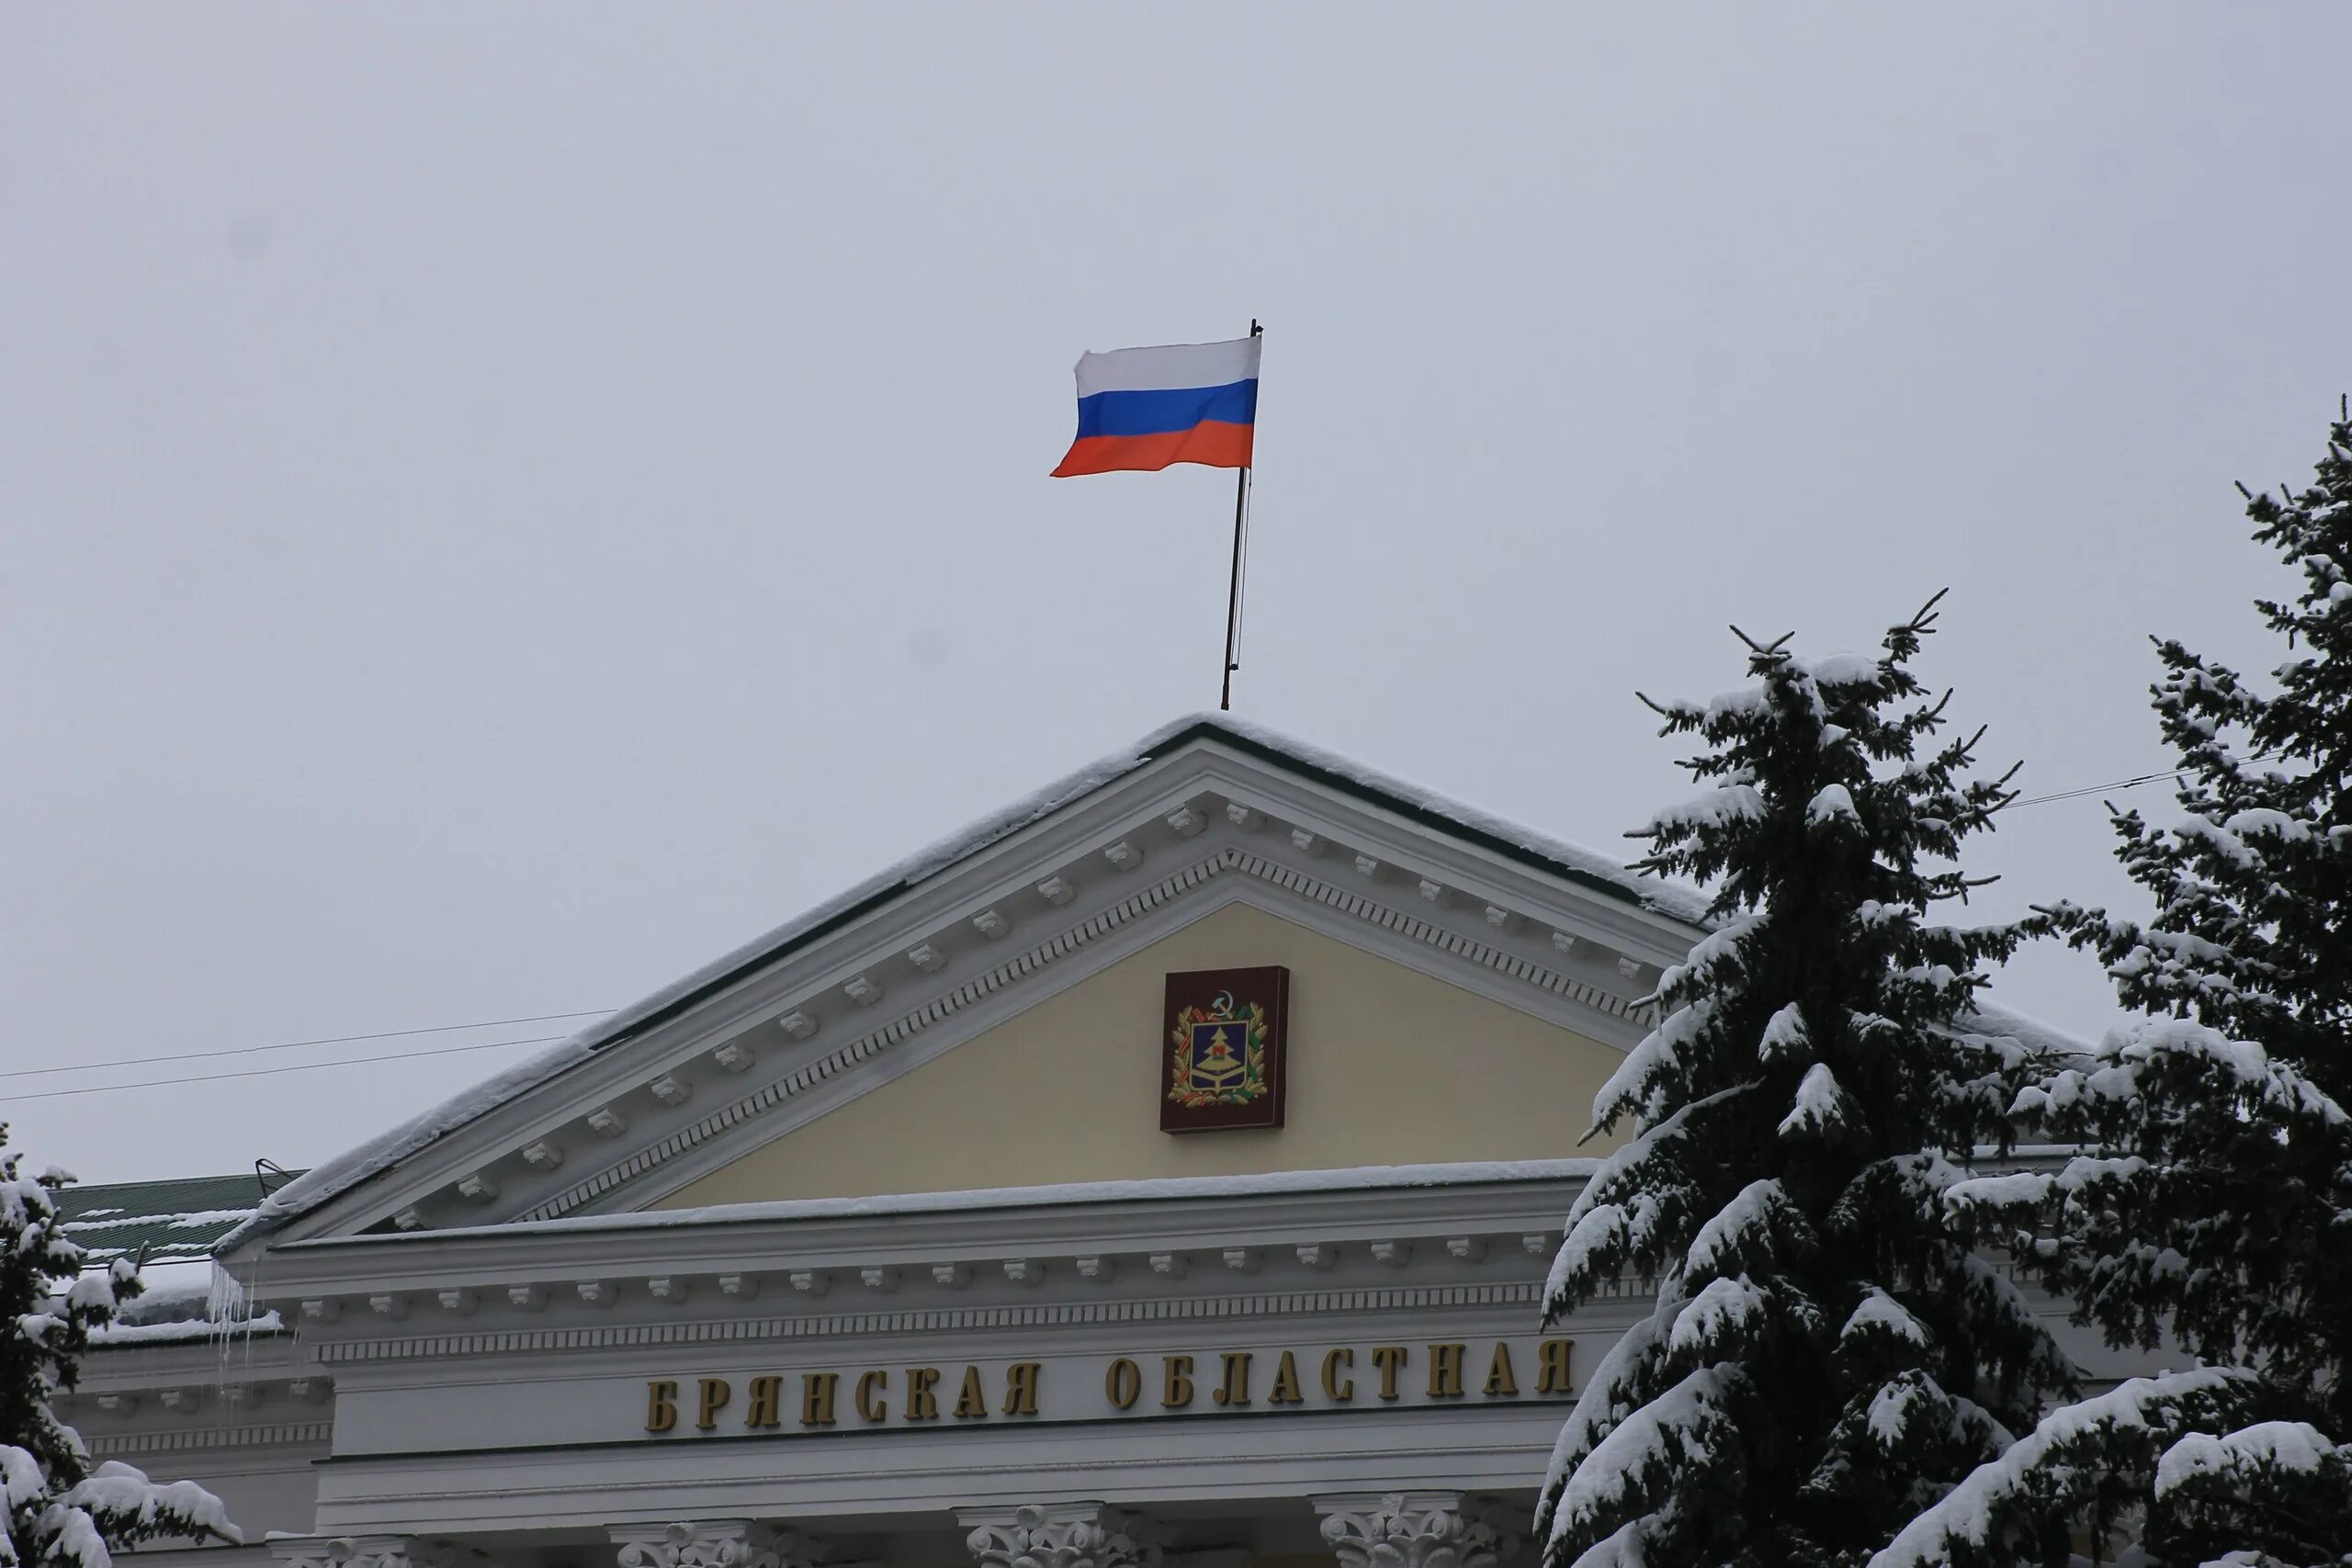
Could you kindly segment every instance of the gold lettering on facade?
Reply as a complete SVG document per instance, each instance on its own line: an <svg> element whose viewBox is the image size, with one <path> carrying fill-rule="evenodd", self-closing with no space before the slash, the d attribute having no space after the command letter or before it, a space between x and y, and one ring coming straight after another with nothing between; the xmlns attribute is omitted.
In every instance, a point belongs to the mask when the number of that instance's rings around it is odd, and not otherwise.
<svg viewBox="0 0 2352 1568"><path fill-rule="evenodd" d="M1572 1342L1566 1339L1549 1339L1542 1342L1539 1350L1539 1367L1536 1392L1540 1393L1565 1393L1571 1391L1569 1361Z"/></svg>
<svg viewBox="0 0 2352 1568"><path fill-rule="evenodd" d="M1294 1353L1286 1349L1282 1353L1268 1398L1269 1404L1296 1404L1304 1403Z"/></svg>
<svg viewBox="0 0 2352 1568"><path fill-rule="evenodd" d="M1105 1393L1107 1400L1115 1409L1124 1410L1131 1409L1138 1400L1142 1388L1142 1375L1136 1362L1125 1358L1119 1358L1113 1361L1105 1374Z"/></svg>
<svg viewBox="0 0 2352 1568"><path fill-rule="evenodd" d="M1252 1353L1248 1351L1222 1352L1223 1375L1221 1383L1213 1393L1214 1402L1220 1405L1248 1405L1250 1402L1249 1382Z"/></svg>
<svg viewBox="0 0 2352 1568"><path fill-rule="evenodd" d="M1352 1402L1354 1386L1352 1378L1340 1376L1341 1367L1353 1368L1354 1353L1351 1348L1341 1348L1329 1350L1322 1360L1321 1382L1324 1394L1335 1403Z"/></svg>
<svg viewBox="0 0 2352 1568"><path fill-rule="evenodd" d="M1476 1374L1466 1342L1426 1343L1426 1391L1404 1384L1412 1356L1407 1344L1328 1347L1319 1353L1319 1400L1306 1389L1301 1359L1319 1352L1269 1348L1162 1354L1160 1413L1190 1411L1202 1385L1218 1409L1244 1409L1252 1405L1255 1358L1261 1353L1277 1358L1262 1400L1269 1408L1345 1407L1357 1401L1360 1358L1377 1370L1373 1388L1381 1403L1409 1404L1461 1400ZM673 1434L685 1425L683 1388L693 1386L694 1429L715 1433L730 1407L743 1410L741 1430L769 1430L784 1426L785 1388L796 1375L802 1384L798 1426L813 1429L834 1427L842 1395L853 1388L855 1416L864 1425L936 1421L948 1412L938 1367L909 1367L894 1414L889 1372L884 1369L808 1371L783 1374L734 1372L744 1381L744 1404L735 1407L729 1376L650 1380L646 1384L646 1433ZM1521 1385L1513 1341L1494 1340L1480 1391L1487 1400L1573 1394L1571 1338L1516 1342L1518 1349L1532 1349L1537 1359L1531 1383ZM1048 1411L1043 1389L1044 1359L1004 1364L1001 1416L1083 1420L1090 1413L1075 1396ZM1110 1411L1138 1411L1147 1384L1142 1357L1118 1356L1105 1364L1102 1389ZM994 1372L972 1363L961 1374L951 1413L960 1422L981 1422L995 1414ZM1202 1363L1216 1360L1214 1379L1202 1373Z"/></svg>
<svg viewBox="0 0 2352 1568"><path fill-rule="evenodd" d="M877 1369L867 1371L861 1375L855 1388L855 1405L860 1418L870 1423L878 1423L887 1419L888 1413L888 1404L880 1396L888 1391L888 1382L887 1371Z"/></svg>
<svg viewBox="0 0 2352 1568"><path fill-rule="evenodd" d="M1161 1403L1162 1408L1176 1409L1190 1405L1193 1390L1191 1375L1194 1359L1189 1355L1164 1356L1164 1390Z"/></svg>
<svg viewBox="0 0 2352 1568"><path fill-rule="evenodd" d="M1041 1363L1034 1361L1015 1362L1008 1368L1006 1393L1002 1413L1008 1416L1035 1416L1038 1414L1038 1392Z"/></svg>
<svg viewBox="0 0 2352 1568"><path fill-rule="evenodd" d="M1519 1393L1507 1341L1497 1341L1483 1391L1487 1397L1514 1396Z"/></svg>
<svg viewBox="0 0 2352 1568"><path fill-rule="evenodd" d="M1428 1348L1430 1358L1428 1392L1430 1398L1456 1398L1464 1396L1463 1371L1466 1347L1461 1343L1430 1344Z"/></svg>
<svg viewBox="0 0 2352 1568"><path fill-rule="evenodd" d="M966 1419L984 1418L988 1414L988 1401L978 1367L967 1365L957 1401L953 1413L957 1418Z"/></svg>
<svg viewBox="0 0 2352 1568"><path fill-rule="evenodd" d="M937 1419L938 1414L935 1389L940 1377L939 1370L934 1367L909 1368L907 1374L907 1404L906 1418L910 1421Z"/></svg>
<svg viewBox="0 0 2352 1568"><path fill-rule="evenodd" d="M699 1381L697 1430L709 1431L716 1427L718 1412L726 1406L731 1396L731 1387L725 1379L704 1378Z"/></svg>

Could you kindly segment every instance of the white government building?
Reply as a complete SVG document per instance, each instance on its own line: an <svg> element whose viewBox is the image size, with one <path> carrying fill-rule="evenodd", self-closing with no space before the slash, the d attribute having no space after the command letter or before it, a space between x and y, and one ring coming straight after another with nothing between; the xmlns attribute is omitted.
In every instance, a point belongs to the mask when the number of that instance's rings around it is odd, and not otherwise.
<svg viewBox="0 0 2352 1568"><path fill-rule="evenodd" d="M422 1118L255 1200L250 1178L183 1192L184 1219L152 1213L174 1183L77 1192L79 1238L117 1247L161 1235L217 1259L242 1293L241 1325L164 1292L91 1355L66 1411L95 1451L217 1491L249 1544L203 1549L224 1568L1129 1568L1129 1564L1485 1568L1518 1549L1568 1400L1615 1335L1650 1304L1638 1280L1546 1334L1537 1303L1565 1216L1599 1148L1576 1146L1594 1092L1645 1030L1639 999L1697 937L1697 897L1246 725L1202 717L1046 789Z"/></svg>

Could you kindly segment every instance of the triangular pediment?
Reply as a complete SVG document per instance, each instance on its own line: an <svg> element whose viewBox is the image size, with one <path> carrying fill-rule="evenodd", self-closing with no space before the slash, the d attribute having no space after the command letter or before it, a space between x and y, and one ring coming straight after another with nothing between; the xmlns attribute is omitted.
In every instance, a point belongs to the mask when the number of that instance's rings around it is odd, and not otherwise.
<svg viewBox="0 0 2352 1568"><path fill-rule="evenodd" d="M435 1229L750 1201L1567 1154L1589 1093L1642 1032L1638 1000L1697 934L1687 896L1634 881L1600 861L1242 727L1209 720L1153 738L1132 757L1079 774L598 1026L576 1042L302 1179L241 1245L384 1229ZM1159 1132L1153 1071L1167 973L1264 964L1294 971L1296 1101L1281 1130L1174 1136Z"/></svg>

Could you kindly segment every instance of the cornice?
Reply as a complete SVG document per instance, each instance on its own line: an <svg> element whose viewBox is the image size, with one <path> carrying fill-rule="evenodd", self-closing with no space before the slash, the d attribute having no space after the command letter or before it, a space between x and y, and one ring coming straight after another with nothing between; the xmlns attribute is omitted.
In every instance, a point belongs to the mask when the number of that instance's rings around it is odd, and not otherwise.
<svg viewBox="0 0 2352 1568"><path fill-rule="evenodd" d="M825 1203L714 1211L684 1223L616 1215L485 1230L322 1239L276 1255L267 1294L301 1325L304 1353L322 1366L392 1358L954 1330L1455 1307L1532 1312L1566 1212L1585 1177L1582 1170L1543 1178L1257 1193L1226 1190L1213 1179L1163 1184L1204 1189L1191 1196L873 1213L791 1213Z"/></svg>
<svg viewBox="0 0 2352 1568"><path fill-rule="evenodd" d="M1494 1241L1496 1257L1544 1253L1564 1215L1587 1179L1584 1161L1521 1167L1433 1167L1352 1172L1272 1173L1256 1190L1215 1178L908 1198L741 1205L704 1212L612 1215L447 1231L319 1238L273 1251L266 1275L247 1288L291 1314L301 1299L449 1288L482 1291L581 1277L633 1282L659 1276L741 1276L782 1291L789 1272L888 1268L909 1272L908 1290L927 1289L933 1266L1010 1259L1146 1258L1161 1253L1218 1260L1227 1248L1256 1248L1277 1257L1304 1245L1345 1247L1361 1254L1382 1240L1428 1241L1424 1260L1442 1258L1448 1240L1476 1237Z"/></svg>
<svg viewBox="0 0 2352 1568"><path fill-rule="evenodd" d="M1215 1295L762 1315L673 1323L595 1324L556 1328L504 1329L345 1340L318 1346L319 1359L325 1364L723 1343L747 1343L1178 1322L1279 1320L1286 1317L1504 1307L1525 1309L1530 1323L1543 1287L1537 1280L1403 1285ZM1636 1280L1615 1285L1600 1299L1646 1301L1650 1292Z"/></svg>

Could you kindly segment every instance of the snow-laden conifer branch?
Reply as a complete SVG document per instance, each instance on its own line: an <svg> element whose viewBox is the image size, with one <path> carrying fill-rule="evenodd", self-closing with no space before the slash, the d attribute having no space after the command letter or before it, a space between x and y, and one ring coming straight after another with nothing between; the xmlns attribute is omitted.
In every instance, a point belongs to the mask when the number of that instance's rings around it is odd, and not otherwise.
<svg viewBox="0 0 2352 1568"><path fill-rule="evenodd" d="M2352 1445L2337 1445L2307 1422L2267 1421L2221 1434L2195 1432L2175 1440L2157 1461L2152 1488L2160 1530L2159 1546L2174 1542L2199 1556L2215 1543L2233 1542L2232 1551L2282 1564L2342 1562L2347 1553L2341 1531L2345 1498L2352 1496ZM2258 1503L2259 1517L2250 1519L2249 1503Z"/></svg>
<svg viewBox="0 0 2352 1568"><path fill-rule="evenodd" d="M2039 1423L2029 1435L1975 1470L1870 1559L1869 1568L2014 1568L2017 1563L2050 1561L2068 1540L2065 1521L2085 1520L2102 1537L2127 1519L2169 1439L2203 1424L2225 1423L2251 1399L2253 1377L2222 1368L2127 1382L2108 1393L2064 1406Z"/></svg>
<svg viewBox="0 0 2352 1568"><path fill-rule="evenodd" d="M190 1482L157 1483L130 1465L109 1461L93 1468L81 1438L54 1415L51 1397L74 1387L91 1331L114 1321L119 1302L135 1296L141 1289L135 1264L124 1258L85 1272L84 1250L65 1235L55 1196L74 1178L54 1168L33 1179L20 1176L17 1155L0 1156L0 1568L109 1568L114 1551L158 1540L236 1542L242 1539L217 1498Z"/></svg>
<svg viewBox="0 0 2352 1568"><path fill-rule="evenodd" d="M2352 424L2336 423L2312 486L2276 496L2241 490L2255 534L2301 581L2299 594L2256 604L2290 656L2258 684L2168 638L2154 638L2160 671L2149 693L2160 732L2179 762L2173 823L2109 807L2120 862L2154 903L2146 921L2058 901L2036 908L2034 923L2101 957L2123 1003L2150 1015L2075 1058L2052 1062L2016 1095L2011 1111L2023 1134L2086 1146L2055 1173L1959 1182L1945 1196L1954 1222L2010 1247L2113 1343L2176 1347L2256 1381L2246 1412L2267 1417L2242 1433L2201 1424L2175 1445L2167 1472L2133 1473L2147 1551L2167 1568L2228 1557L2293 1563L2335 1560L2352 1539L2352 1492L2334 1465L2352 1430Z"/></svg>
<svg viewBox="0 0 2352 1568"><path fill-rule="evenodd" d="M1577 1541L1577 1568L1625 1560L1625 1549L1639 1540L1642 1562L1684 1540L1700 1541L1715 1531L1698 1522L1690 1488L1713 1483L1726 1495L1733 1491L1736 1425L1733 1410L1746 1391L1747 1377L1737 1365L1719 1364L1696 1369L1615 1424L1567 1479L1551 1509L1546 1546ZM1592 1525L1604 1520L1610 1526L1607 1538L1582 1544Z"/></svg>
<svg viewBox="0 0 2352 1568"><path fill-rule="evenodd" d="M1594 1099L1594 1131L1631 1128L1572 1208L1544 1298L1556 1322L1628 1274L1656 1280L1658 1304L1595 1369L1556 1449L1540 1524L1549 1568L1711 1568L1730 1562L1854 1563L2025 1427L2041 1393L2065 1387L2071 1370L2010 1284L1973 1257L1941 1192L1964 1176L1949 1157L2002 1139L2022 1048L1972 1026L1972 996L2019 938L2012 927L1938 924L1928 909L1971 886L1959 852L2007 798L2007 781L1973 774L1976 738L1944 739L1949 692L1931 697L1909 669L1942 594L1886 633L1877 654L1810 657L1746 637L1747 683L1705 701L1650 701L1665 736L1693 735L1703 747L1685 763L1699 795L1652 818L1640 866L1709 885L1714 929L1656 986L1659 1021Z"/></svg>

